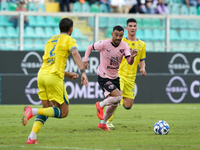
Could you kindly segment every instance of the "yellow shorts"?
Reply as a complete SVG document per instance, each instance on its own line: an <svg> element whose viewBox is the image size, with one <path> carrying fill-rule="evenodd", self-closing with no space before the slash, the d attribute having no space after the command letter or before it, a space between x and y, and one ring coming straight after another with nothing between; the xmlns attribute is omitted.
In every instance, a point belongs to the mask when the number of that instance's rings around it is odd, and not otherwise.
<svg viewBox="0 0 200 150"><path fill-rule="evenodd" d="M58 102L56 103L63 104L65 101L68 106L69 102L68 97L66 90L63 79L62 79L58 76L54 74L47 74L49 75L39 73L37 79L38 88L39 90L38 95L41 100L46 100L53 101L51 100Z"/></svg>
<svg viewBox="0 0 200 150"><path fill-rule="evenodd" d="M130 99L134 99L135 97L135 80L131 80L131 81L126 78L120 77L120 88L123 92L123 97L130 98Z"/></svg>

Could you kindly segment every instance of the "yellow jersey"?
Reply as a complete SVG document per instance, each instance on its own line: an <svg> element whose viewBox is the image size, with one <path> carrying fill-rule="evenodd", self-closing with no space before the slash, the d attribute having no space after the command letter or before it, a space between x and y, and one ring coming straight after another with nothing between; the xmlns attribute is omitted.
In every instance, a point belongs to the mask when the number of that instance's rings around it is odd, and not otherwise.
<svg viewBox="0 0 200 150"><path fill-rule="evenodd" d="M132 41L128 40L127 36L126 38L125 36L122 40L126 42L128 45L130 49L136 49L137 51L137 55L134 59L134 63L131 65L128 64L126 59L124 56L121 63L119 69L118 74L119 72L119 77L121 77L126 78L131 80L135 80L137 73L137 67L139 63L139 61L147 59L146 58L146 44L142 41L139 39L136 40L138 41Z"/></svg>
<svg viewBox="0 0 200 150"><path fill-rule="evenodd" d="M75 39L70 36L66 34L58 34L60 35L56 35L50 38L46 44L45 47L43 58L43 63L41 69L40 67L39 73L46 74L55 74L59 76L60 78L64 79L64 72L66 65L69 54L70 56L71 50L72 48L76 48L78 47L76 42Z"/></svg>

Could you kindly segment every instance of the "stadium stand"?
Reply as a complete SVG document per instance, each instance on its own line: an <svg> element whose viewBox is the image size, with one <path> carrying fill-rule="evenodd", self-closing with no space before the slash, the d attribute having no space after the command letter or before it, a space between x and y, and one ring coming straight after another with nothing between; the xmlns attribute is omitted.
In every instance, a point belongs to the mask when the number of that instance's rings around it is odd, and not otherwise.
<svg viewBox="0 0 200 150"><path fill-rule="evenodd" d="M200 19L193 19L192 16L196 16L200 15L200 7L198 8L192 6L189 8L184 4L182 0L166 0L170 14L171 15L180 15L181 18L176 18L170 19L170 51L177 52L193 52L200 51L199 45L200 37ZM46 41L52 36L60 33L58 26L61 16L49 16L51 15L43 16L38 14L36 15L28 15L29 22L29 26L24 29L24 50L43 50ZM165 44L166 36L165 32L166 22L165 18L149 18L138 15L134 16L137 20L138 29L137 32L137 37L142 40L146 42L148 52L165 52ZM90 17L76 16L71 17L74 21L74 30L72 35L77 41L79 45L80 51L84 51L88 45L94 42L94 17L88 16ZM17 41L18 43L19 30L18 28L14 28L12 23L9 22L10 16L0 14L0 50L18 50ZM127 17L117 17L110 15L105 16L99 16L99 31L98 36L99 40L111 38L112 29L116 25L120 25L126 28L126 21ZM109 13L109 9L106 4L101 4L95 3L90 5L88 2L84 3L77 1L73 5L72 13L86 13L84 14L93 13L95 14L100 13ZM29 12L46 12L50 8L46 9L49 3L41 4L36 4L31 2L26 5ZM1 2L0 8L1 10L0 12L7 11L14 11L17 6L14 2ZM124 36L127 36L127 30L125 30ZM187 14L188 18L182 18L181 16L186 16ZM9 43L4 39L11 39ZM1 46L7 44L10 43L10 45L6 46ZM180 46L176 48L172 46Z"/></svg>

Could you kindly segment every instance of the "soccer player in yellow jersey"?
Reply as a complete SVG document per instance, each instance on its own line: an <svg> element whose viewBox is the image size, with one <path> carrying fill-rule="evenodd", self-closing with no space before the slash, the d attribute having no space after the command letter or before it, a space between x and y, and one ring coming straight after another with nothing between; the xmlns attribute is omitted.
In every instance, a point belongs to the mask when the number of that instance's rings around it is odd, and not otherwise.
<svg viewBox="0 0 200 150"><path fill-rule="evenodd" d="M122 90L123 94L123 98L120 103L126 110L130 110L133 104L135 97L135 81L137 73L137 66L139 65L141 75L144 76L146 76L145 64L146 54L146 46L144 42L137 38L136 39L137 23L136 19L132 18L131 18L127 20L127 26L126 28L128 32L128 36L123 38L122 40L126 42L129 46L130 50L137 50L137 56L136 56L133 64L131 65L128 64L125 58L124 57L120 65L118 73L119 73L120 81L120 89ZM112 123L114 115L114 112L113 115L108 119L107 124L108 127L114 127Z"/></svg>
<svg viewBox="0 0 200 150"><path fill-rule="evenodd" d="M73 80L73 79L78 78L78 74L69 72L65 72L66 63L69 55L71 54L81 73L81 84L87 87L88 85L88 81L87 77L83 68L83 64L78 50L76 41L70 36L73 30L73 21L68 18L63 18L59 24L59 28L61 33L50 38L45 46L45 49L43 57L43 62L42 66L39 71L37 79L38 88L39 90L38 95L42 102L43 108L38 108L40 109L29 107L31 106L26 106L24 109L25 112L21 123L25 126L28 120L34 116L37 115L30 134L27 141L27 144L37 144L36 135L46 121L48 117L63 118L67 116L69 111L69 102L68 97L65 86L63 81L65 76Z"/></svg>

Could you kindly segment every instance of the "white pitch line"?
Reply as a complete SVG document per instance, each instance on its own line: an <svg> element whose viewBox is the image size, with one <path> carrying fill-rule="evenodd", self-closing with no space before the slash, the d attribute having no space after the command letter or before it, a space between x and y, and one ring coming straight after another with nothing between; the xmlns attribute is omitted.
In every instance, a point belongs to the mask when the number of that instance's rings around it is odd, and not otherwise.
<svg viewBox="0 0 200 150"><path fill-rule="evenodd" d="M37 148L50 149L64 149L79 150L104 150L102 149L89 149L85 148L73 147L64 147L50 146L39 146L35 145L34 147L33 145L33 148ZM24 148L29 147L25 145L17 146L3 145L0 145L0 147L7 148L8 148L16 147L21 148L19 147ZM122 150L120 149L115 149L118 150Z"/></svg>

